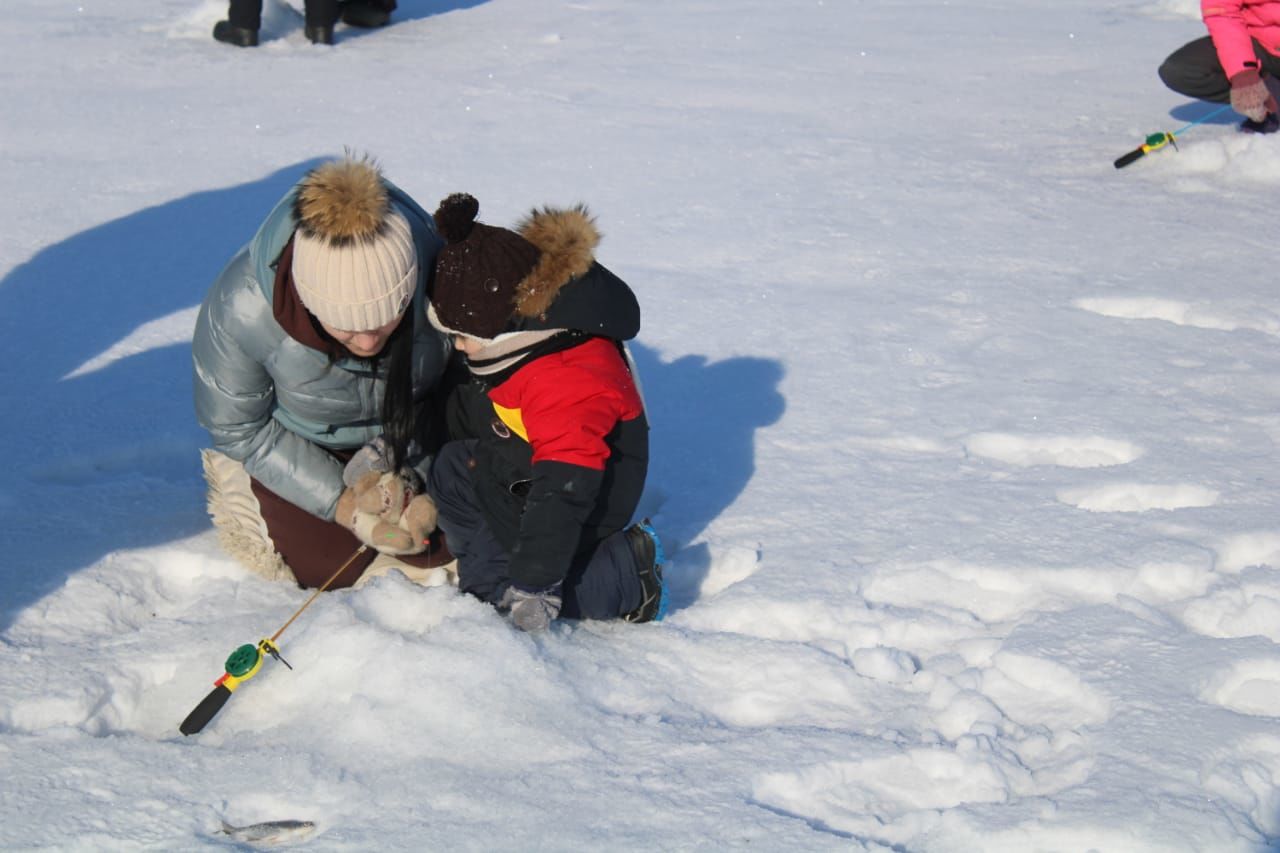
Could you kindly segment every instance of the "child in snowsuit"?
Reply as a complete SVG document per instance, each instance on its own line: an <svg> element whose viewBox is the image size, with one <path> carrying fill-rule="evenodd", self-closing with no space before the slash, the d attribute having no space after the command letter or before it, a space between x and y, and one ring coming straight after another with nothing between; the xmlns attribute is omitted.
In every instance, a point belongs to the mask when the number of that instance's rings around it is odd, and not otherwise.
<svg viewBox="0 0 1280 853"><path fill-rule="evenodd" d="M434 216L445 245L437 257L428 317L466 356L473 379L450 402L453 430L473 437L445 444L432 466L427 486L457 564L459 588L498 606L523 630L541 630L557 617L648 621L661 618L665 608L660 545L648 521L628 527L644 486L648 460L648 423L623 343L639 331L640 309L629 286L593 258L599 235L585 208L534 211L514 232L474 221L479 203L469 195L456 194L444 200Z"/></svg>
<svg viewBox="0 0 1280 853"><path fill-rule="evenodd" d="M1280 0L1201 0L1202 16L1210 34L1190 42L1169 56L1159 69L1160 78L1172 90L1189 97L1221 103L1230 103L1235 111L1247 117L1240 129L1251 132L1271 133L1280 128L1276 99L1263 80L1264 76L1280 77Z"/></svg>

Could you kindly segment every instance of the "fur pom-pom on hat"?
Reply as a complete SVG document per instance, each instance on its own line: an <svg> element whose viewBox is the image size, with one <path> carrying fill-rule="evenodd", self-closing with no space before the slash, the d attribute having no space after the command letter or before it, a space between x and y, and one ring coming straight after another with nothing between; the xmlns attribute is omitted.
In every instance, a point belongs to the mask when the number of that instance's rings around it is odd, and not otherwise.
<svg viewBox="0 0 1280 853"><path fill-rule="evenodd" d="M463 193L455 193L442 200L434 217L438 233L449 243L456 243L465 240L473 229L479 209L479 203L473 196Z"/></svg>
<svg viewBox="0 0 1280 853"><path fill-rule="evenodd" d="M382 227L390 207L389 197L376 164L372 160L348 158L327 163L313 169L303 180L296 195L295 210L300 229L308 236L338 244L374 237Z"/></svg>
<svg viewBox="0 0 1280 853"><path fill-rule="evenodd" d="M358 332L382 328L400 316L411 300L418 281L418 260L411 227L404 215L394 206L380 171L373 161L348 157L320 165L307 174L297 188L293 211L298 225L295 233L292 276L304 306L325 325L338 330Z"/></svg>

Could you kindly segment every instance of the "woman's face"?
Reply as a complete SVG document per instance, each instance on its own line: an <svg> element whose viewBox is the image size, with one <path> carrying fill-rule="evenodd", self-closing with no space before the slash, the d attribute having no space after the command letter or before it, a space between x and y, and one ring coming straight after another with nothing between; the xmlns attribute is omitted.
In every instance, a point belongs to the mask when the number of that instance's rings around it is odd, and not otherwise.
<svg viewBox="0 0 1280 853"><path fill-rule="evenodd" d="M377 355L383 348L389 338L401 321L403 314L383 326L374 330L355 332L336 329L326 324L320 323L325 331L354 355L363 358L369 358Z"/></svg>

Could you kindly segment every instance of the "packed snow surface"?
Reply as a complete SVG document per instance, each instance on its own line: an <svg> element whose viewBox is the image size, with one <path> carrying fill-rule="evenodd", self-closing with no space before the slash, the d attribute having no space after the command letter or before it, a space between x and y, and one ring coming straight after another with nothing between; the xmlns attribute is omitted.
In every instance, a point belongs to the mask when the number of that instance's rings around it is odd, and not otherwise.
<svg viewBox="0 0 1280 853"><path fill-rule="evenodd" d="M1111 163L1156 130L1175 130L1210 111L1163 89L1154 70L1169 52L1204 32L1194 0L962 0L922 5L890 0L401 0L391 26L371 33L340 27L333 48L307 44L298 7L267 0L261 47L238 51L208 38L226 6L216 0L7 0L0 36L0 340L3 352L0 494L0 848L65 850L218 850L239 842L222 829L281 819L315 824L286 843L317 850L655 849L1256 851L1280 846L1280 318L1274 209L1280 188L1280 136L1242 136L1224 113L1119 172ZM428 210L454 190L476 195L484 222L509 226L534 205L588 203L605 237L597 255L640 294L645 324L634 348L650 409L654 458L644 502L671 556L672 615L662 624L568 623L530 637L449 585L422 588L397 575L320 597L279 640L292 671L270 660L200 735L177 731L237 646L271 635L308 596L248 574L220 551L206 515L189 381L193 314L213 278L293 180L345 148L369 154Z"/></svg>

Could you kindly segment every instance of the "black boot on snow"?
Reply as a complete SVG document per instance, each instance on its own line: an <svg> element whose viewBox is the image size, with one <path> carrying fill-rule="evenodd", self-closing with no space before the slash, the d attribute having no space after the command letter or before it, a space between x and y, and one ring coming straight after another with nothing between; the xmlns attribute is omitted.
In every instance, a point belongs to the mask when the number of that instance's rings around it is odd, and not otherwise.
<svg viewBox="0 0 1280 853"><path fill-rule="evenodd" d="M361 0L352 0L343 4L341 14L342 21L351 26L363 28L378 28L386 25L390 19L390 11L376 2L361 2Z"/></svg>
<svg viewBox="0 0 1280 853"><path fill-rule="evenodd" d="M212 34L215 40L238 47L256 47L259 43L258 30L233 26L227 19L215 23Z"/></svg>
<svg viewBox="0 0 1280 853"><path fill-rule="evenodd" d="M665 558L660 542L648 518L625 530L627 541L636 560L637 572L641 587L642 601L639 607L621 617L628 622L638 623L661 620L666 614L668 603L668 592L663 576Z"/></svg>
<svg viewBox="0 0 1280 853"><path fill-rule="evenodd" d="M1273 133L1280 129L1280 117L1275 113L1268 113L1263 121L1259 122L1249 119L1245 119L1240 126L1240 130L1245 133L1268 134Z"/></svg>
<svg viewBox="0 0 1280 853"><path fill-rule="evenodd" d="M320 25L314 26L309 25L305 27L305 36L312 44L331 45L334 43L334 29L333 25L325 26Z"/></svg>

